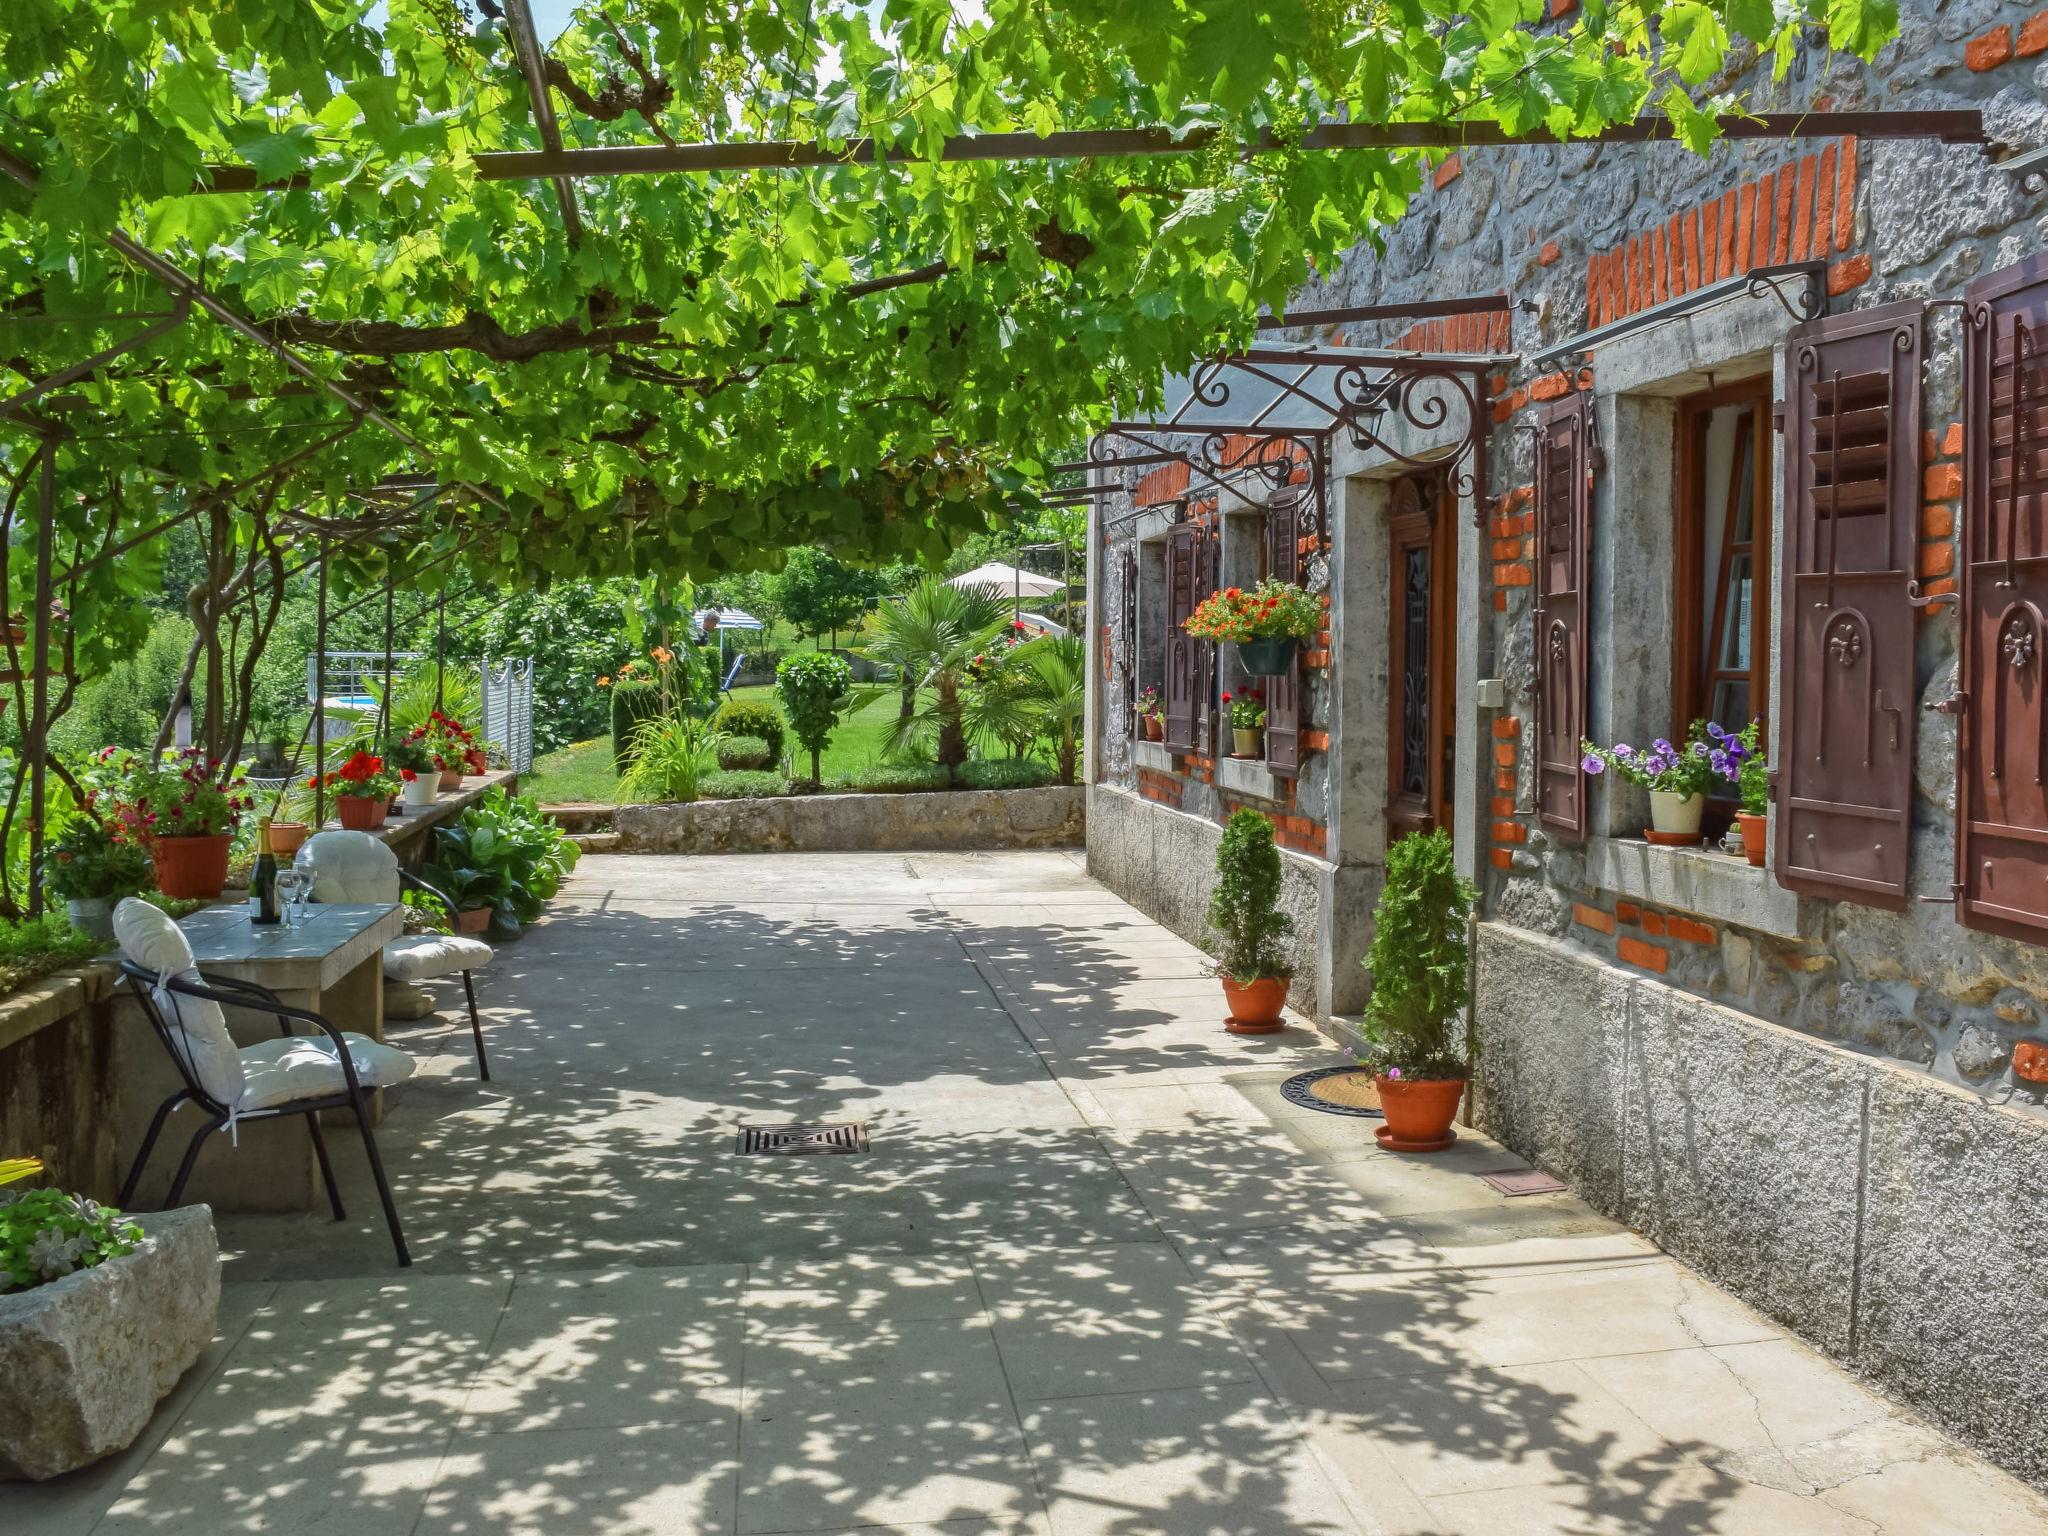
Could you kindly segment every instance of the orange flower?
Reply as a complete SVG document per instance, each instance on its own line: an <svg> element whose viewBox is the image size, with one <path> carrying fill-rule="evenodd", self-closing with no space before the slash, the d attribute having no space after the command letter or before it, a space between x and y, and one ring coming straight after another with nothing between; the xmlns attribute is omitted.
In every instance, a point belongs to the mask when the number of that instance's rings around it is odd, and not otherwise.
<svg viewBox="0 0 2048 1536"><path fill-rule="evenodd" d="M608 688L611 684L611 678L607 675L600 675L596 680L596 685L601 688Z"/></svg>

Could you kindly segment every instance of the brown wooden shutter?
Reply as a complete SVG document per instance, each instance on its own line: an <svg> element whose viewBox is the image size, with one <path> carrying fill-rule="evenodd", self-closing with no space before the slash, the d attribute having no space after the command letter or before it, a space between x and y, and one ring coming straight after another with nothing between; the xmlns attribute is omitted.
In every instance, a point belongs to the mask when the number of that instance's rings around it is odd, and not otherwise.
<svg viewBox="0 0 2048 1536"><path fill-rule="evenodd" d="M1218 647L1213 641L1197 641L1193 647L1196 691L1195 751L1214 757L1218 752ZM1192 606L1198 606L1218 589L1221 560L1221 529L1213 523L1198 527L1195 566L1195 586Z"/></svg>
<svg viewBox="0 0 2048 1536"><path fill-rule="evenodd" d="M1966 290L1964 345L1965 416L1961 683L1964 703L1958 753L1957 893L1960 919L1968 926L2040 944L2048 941L2048 789L2044 789L2044 667L2048 667L2048 256L2038 256L1979 280Z"/></svg>
<svg viewBox="0 0 2048 1536"><path fill-rule="evenodd" d="M1265 750L1267 766L1276 774L1291 776L1298 772L1300 760L1300 661L1298 653L1286 672L1261 678L1266 700ZM1265 523L1267 575L1271 578L1291 585L1300 583L1299 543L1301 519L1298 501L1268 507Z"/></svg>
<svg viewBox="0 0 2048 1536"><path fill-rule="evenodd" d="M1535 689L1538 766L1536 796L1540 822L1569 837L1583 837L1588 829L1587 778L1581 766L1587 730L1588 660L1587 592L1592 532L1591 478L1595 456L1591 394L1576 392L1548 407L1537 422L1534 505L1537 543L1535 606Z"/></svg>
<svg viewBox="0 0 2048 1536"><path fill-rule="evenodd" d="M1914 610L1910 600L1921 493L1921 370L1924 306L1917 300L1826 318L1793 328L1786 341L1785 517L1781 540L1779 709L1772 744L1777 786L1777 878L1788 888L1829 899L1900 909L1906 904L1916 703Z"/></svg>
<svg viewBox="0 0 2048 1536"><path fill-rule="evenodd" d="M1139 690L1138 617L1139 585L1137 556L1134 550L1124 550L1118 558L1119 611L1117 664L1121 667L1121 732L1135 737L1139 732L1137 701Z"/></svg>
<svg viewBox="0 0 2048 1536"><path fill-rule="evenodd" d="M1166 544L1167 627L1164 666L1164 745L1171 751L1186 753L1195 749L1201 644L1182 629L1200 599L1197 594L1201 531L1194 523L1179 523L1169 529Z"/></svg>

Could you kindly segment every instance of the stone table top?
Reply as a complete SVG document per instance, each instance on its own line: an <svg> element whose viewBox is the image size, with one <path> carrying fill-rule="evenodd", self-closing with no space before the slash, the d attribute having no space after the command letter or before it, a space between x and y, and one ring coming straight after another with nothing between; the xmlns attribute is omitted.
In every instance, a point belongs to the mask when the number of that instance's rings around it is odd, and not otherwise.
<svg viewBox="0 0 2048 1536"><path fill-rule="evenodd" d="M332 985L403 932L402 906L394 904L310 904L298 926L256 926L250 921L246 905L217 905L180 920L199 969L257 983L279 991L317 991Z"/></svg>

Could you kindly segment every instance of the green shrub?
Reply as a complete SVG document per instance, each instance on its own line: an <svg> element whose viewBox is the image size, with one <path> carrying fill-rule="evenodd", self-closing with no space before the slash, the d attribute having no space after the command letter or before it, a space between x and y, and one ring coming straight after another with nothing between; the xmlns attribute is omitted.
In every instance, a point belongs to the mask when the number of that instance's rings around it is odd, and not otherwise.
<svg viewBox="0 0 2048 1536"><path fill-rule="evenodd" d="M741 738L737 742L730 740L720 745L716 753L719 769L740 772L765 770L779 765L779 755L769 753L765 747L747 744L750 738Z"/></svg>
<svg viewBox="0 0 2048 1536"><path fill-rule="evenodd" d="M0 994L11 992L56 971L84 962L104 947L100 941L71 928L61 912L32 920L0 920Z"/></svg>
<svg viewBox="0 0 2048 1536"><path fill-rule="evenodd" d="M1054 782L1057 773L1051 766L1039 760L1028 759L1000 759L971 761L960 766L955 777L961 788L982 790L1022 789L1045 786Z"/></svg>
<svg viewBox="0 0 2048 1536"><path fill-rule="evenodd" d="M531 796L508 796L502 788L495 788L463 812L458 821L434 828L433 865L490 878L478 881L477 888L494 898L491 932L499 937L517 937L556 893L562 877L574 867L580 852L552 819L544 816ZM467 878L450 880L450 884L467 884Z"/></svg>
<svg viewBox="0 0 2048 1536"><path fill-rule="evenodd" d="M700 779L699 792L702 799L749 799L781 796L790 793L790 783L780 772L733 770L707 773Z"/></svg>
<svg viewBox="0 0 2048 1536"><path fill-rule="evenodd" d="M776 687L793 733L810 755L813 783L821 777L820 757L839 718L850 701L852 672L849 662L834 653L814 652L787 657L778 667Z"/></svg>
<svg viewBox="0 0 2048 1536"><path fill-rule="evenodd" d="M1238 809L1226 824L1216 858L1218 877L1207 916L1209 926L1218 933L1217 968L1241 985L1292 973L1284 941L1294 932L1291 918L1277 907L1281 883L1281 865L1270 820L1254 810Z"/></svg>
<svg viewBox="0 0 2048 1536"><path fill-rule="evenodd" d="M661 691L656 683L641 681L619 681L611 687L611 729L612 753L615 766L621 774L626 772L636 751L635 734L641 724L662 714Z"/></svg>
<svg viewBox="0 0 2048 1536"><path fill-rule="evenodd" d="M830 787L841 791L865 793L906 793L944 791L952 787L948 769L940 764L902 764L880 763L838 776L832 782Z"/></svg>
<svg viewBox="0 0 2048 1536"><path fill-rule="evenodd" d="M768 763L779 762L783 751L785 727L782 715L773 704L765 700L729 699L716 711L715 724L730 737L747 737L759 740L765 748Z"/></svg>
<svg viewBox="0 0 2048 1536"><path fill-rule="evenodd" d="M1468 1074L1468 1044L1460 1024L1469 995L1468 925L1477 890L1456 872L1452 839L1444 830L1404 837L1387 851L1384 885L1375 910L1374 933L1366 961L1373 987L1364 1024L1376 1068L1423 1080L1461 1078Z"/></svg>

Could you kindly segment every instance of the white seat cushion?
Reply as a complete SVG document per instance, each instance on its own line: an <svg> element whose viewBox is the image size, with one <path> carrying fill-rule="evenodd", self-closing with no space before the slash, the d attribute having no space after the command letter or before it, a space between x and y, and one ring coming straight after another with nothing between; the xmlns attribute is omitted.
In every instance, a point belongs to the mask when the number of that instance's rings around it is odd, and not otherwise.
<svg viewBox="0 0 2048 1536"><path fill-rule="evenodd" d="M246 1085L239 1108L244 1112L270 1108L293 1101L325 1097L345 1092L346 1080L335 1044L326 1036L292 1036L265 1040L242 1049L240 1056ZM410 1054L353 1032L346 1035L359 1083L366 1089L389 1086L412 1076L416 1066Z"/></svg>
<svg viewBox="0 0 2048 1536"><path fill-rule="evenodd" d="M482 968L491 961L494 952L489 944L470 937L455 935L408 935L389 941L383 952L383 970L388 979L407 982L416 982Z"/></svg>
<svg viewBox="0 0 2048 1536"><path fill-rule="evenodd" d="M224 1108L233 1109L241 1103L245 1088L243 1066L219 1003L155 987L153 998L172 1034L174 1046L202 1090ZM167 974L188 982L201 982L186 935L168 915L151 903L130 896L119 903L112 918L115 935L125 959L159 978Z"/></svg>
<svg viewBox="0 0 2048 1536"><path fill-rule="evenodd" d="M311 899L320 903L395 904L401 900L401 881L397 857L387 845L367 833L349 830L319 831L303 844L294 860L295 867L313 876Z"/></svg>

